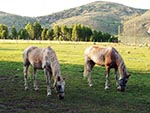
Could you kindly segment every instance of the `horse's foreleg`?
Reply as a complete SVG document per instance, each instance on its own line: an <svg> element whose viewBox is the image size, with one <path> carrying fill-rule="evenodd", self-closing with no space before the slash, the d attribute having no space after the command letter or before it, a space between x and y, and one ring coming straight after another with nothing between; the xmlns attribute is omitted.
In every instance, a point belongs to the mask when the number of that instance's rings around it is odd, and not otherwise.
<svg viewBox="0 0 150 113"><path fill-rule="evenodd" d="M25 83L24 84L25 90L28 90L28 88L27 78L28 74L28 69L29 65L25 65L24 68L24 81Z"/></svg>
<svg viewBox="0 0 150 113"><path fill-rule="evenodd" d="M119 86L118 73L118 69L115 69L115 74L116 84L117 88Z"/></svg>
<svg viewBox="0 0 150 113"><path fill-rule="evenodd" d="M109 89L110 85L110 82L109 84L110 80L109 76L110 70L107 66L106 68L106 79L105 86L105 90Z"/></svg>
<svg viewBox="0 0 150 113"><path fill-rule="evenodd" d="M35 90L35 91L39 90L38 86L37 85L37 79L36 81L37 75L37 69L34 68L33 81L33 86Z"/></svg>
<svg viewBox="0 0 150 113"><path fill-rule="evenodd" d="M51 95L50 82L51 82L50 78L51 80L48 70L44 69L44 72L46 77L47 89L47 96L50 96Z"/></svg>

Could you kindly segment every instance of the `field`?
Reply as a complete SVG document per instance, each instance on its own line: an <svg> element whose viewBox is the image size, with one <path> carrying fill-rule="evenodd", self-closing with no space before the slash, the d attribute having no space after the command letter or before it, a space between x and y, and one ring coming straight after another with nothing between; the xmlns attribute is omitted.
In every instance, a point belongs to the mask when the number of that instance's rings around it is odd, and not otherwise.
<svg viewBox="0 0 150 113"><path fill-rule="evenodd" d="M89 87L86 80L83 77L83 69L84 59L83 54L85 48L94 44L92 43L52 42L13 42L1 41L0 44L0 113L63 113L149 113L150 109L150 47L127 46L121 44L99 43L96 44L105 47L110 45L116 48L122 56L129 72L132 75L128 82L126 89L126 92L118 92L116 88L115 82L115 78L112 70L111 72L111 87L109 91L104 90L105 78L105 68L97 66L93 69L92 74L92 78L94 85L92 88ZM24 91L23 67L22 60L22 53L24 49L31 45L35 45L40 47L44 47L49 45L55 50L61 65L62 76L66 78L65 100L59 100L56 95L54 89L52 89L52 96L48 97L46 95L46 86L45 77L42 70L38 72L38 83L40 90L38 91L33 91L31 73L28 79L29 83L29 91ZM29 72L32 73L32 67Z"/></svg>

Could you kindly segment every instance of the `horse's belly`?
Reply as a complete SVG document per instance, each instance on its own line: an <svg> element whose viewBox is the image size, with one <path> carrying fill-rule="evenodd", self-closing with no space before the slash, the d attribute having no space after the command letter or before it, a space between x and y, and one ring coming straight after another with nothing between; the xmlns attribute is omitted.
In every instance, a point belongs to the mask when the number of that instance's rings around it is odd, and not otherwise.
<svg viewBox="0 0 150 113"><path fill-rule="evenodd" d="M101 66L105 66L105 63L103 62L97 62L96 64Z"/></svg>
<svg viewBox="0 0 150 113"><path fill-rule="evenodd" d="M33 63L32 66L37 69L42 69L42 64L40 63Z"/></svg>
<svg viewBox="0 0 150 113"><path fill-rule="evenodd" d="M95 57L91 59L98 65L104 66L105 64L104 58L102 57L96 58L98 57Z"/></svg>

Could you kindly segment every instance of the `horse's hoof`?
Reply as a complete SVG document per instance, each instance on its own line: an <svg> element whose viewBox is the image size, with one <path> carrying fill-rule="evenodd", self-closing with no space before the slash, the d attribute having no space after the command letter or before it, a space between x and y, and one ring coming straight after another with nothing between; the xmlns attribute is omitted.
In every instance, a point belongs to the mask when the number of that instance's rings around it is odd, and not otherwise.
<svg viewBox="0 0 150 113"><path fill-rule="evenodd" d="M48 91L47 96L51 96L51 93L49 92Z"/></svg>
<svg viewBox="0 0 150 113"><path fill-rule="evenodd" d="M106 85L105 90L108 90L110 88L107 86Z"/></svg>
<svg viewBox="0 0 150 113"><path fill-rule="evenodd" d="M26 91L30 88L27 87L26 86L24 90Z"/></svg>
<svg viewBox="0 0 150 113"><path fill-rule="evenodd" d="M92 85L94 84L89 84L90 87L94 86Z"/></svg>
<svg viewBox="0 0 150 113"><path fill-rule="evenodd" d="M40 89L37 87L33 89L36 91L38 91Z"/></svg>

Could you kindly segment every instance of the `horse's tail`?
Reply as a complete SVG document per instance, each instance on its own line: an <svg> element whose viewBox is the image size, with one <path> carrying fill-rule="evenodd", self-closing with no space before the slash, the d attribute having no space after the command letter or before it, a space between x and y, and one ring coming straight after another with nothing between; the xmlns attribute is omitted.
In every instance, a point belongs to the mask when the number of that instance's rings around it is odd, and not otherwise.
<svg viewBox="0 0 150 113"><path fill-rule="evenodd" d="M88 73L88 55L91 49L92 49L92 45L91 47L86 48L84 52L84 69L83 76L86 77L87 77Z"/></svg>

